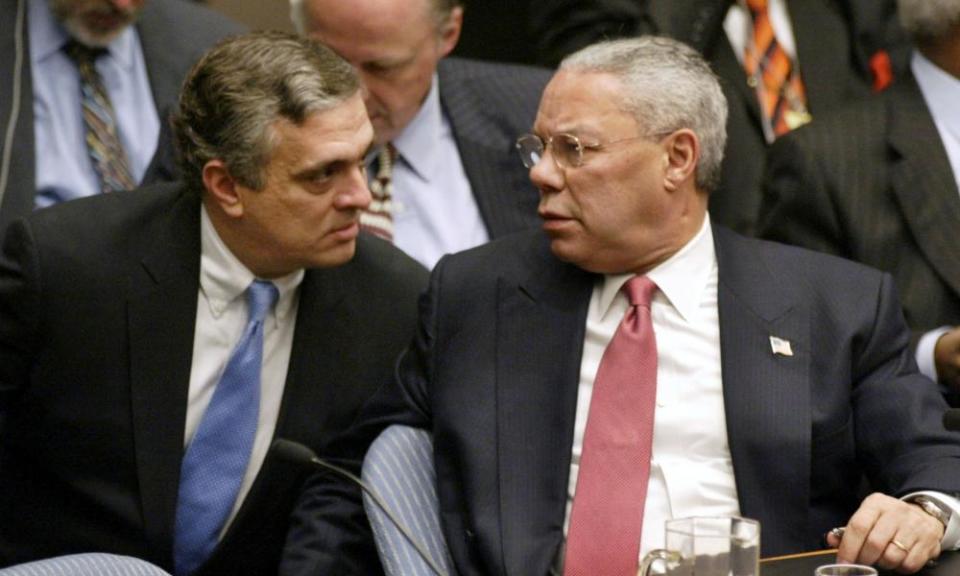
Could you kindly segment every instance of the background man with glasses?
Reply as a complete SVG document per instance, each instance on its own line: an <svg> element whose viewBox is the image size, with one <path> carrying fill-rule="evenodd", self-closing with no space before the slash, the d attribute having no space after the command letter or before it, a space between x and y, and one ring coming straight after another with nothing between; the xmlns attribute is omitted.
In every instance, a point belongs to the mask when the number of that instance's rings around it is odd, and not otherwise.
<svg viewBox="0 0 960 576"><path fill-rule="evenodd" d="M361 221L368 230L391 239L396 245L430 269L442 255L470 248L502 235L537 226L537 194L515 156L513 146L516 135L528 129L550 72L536 68L487 63L445 57L457 46L465 12L459 0L292 0L292 18L301 32L324 42L355 66L363 82L365 102L375 131L376 142L385 152L372 161L369 172L374 199ZM387 173L381 170L388 149L391 160ZM379 189L378 179L388 184Z"/></svg>
<svg viewBox="0 0 960 576"><path fill-rule="evenodd" d="M648 37L595 45L567 58L544 92L532 134L518 139L520 155L541 195L542 231L524 232L439 261L422 304L419 335L402 359L394 382L373 398L351 434L357 459L377 432L397 421L433 431L442 523L458 574L634 574L639 556L663 543L665 519L696 515L742 515L761 520L764 556L818 549L831 528L845 526L839 557L910 572L960 541L960 509L947 494L960 490L960 437L939 427L946 406L933 383L917 373L891 277L831 256L746 238L710 223L706 208L709 193L718 182L725 137L726 103L715 76L695 50L670 39ZM354 541L342 527L361 525L359 504L329 497L343 488L336 481L316 476L302 500L288 545L297 547L300 559L342 561L332 572L370 573L374 569L335 544ZM939 518L902 499L933 497ZM861 501L858 491L864 473L878 492Z"/></svg>

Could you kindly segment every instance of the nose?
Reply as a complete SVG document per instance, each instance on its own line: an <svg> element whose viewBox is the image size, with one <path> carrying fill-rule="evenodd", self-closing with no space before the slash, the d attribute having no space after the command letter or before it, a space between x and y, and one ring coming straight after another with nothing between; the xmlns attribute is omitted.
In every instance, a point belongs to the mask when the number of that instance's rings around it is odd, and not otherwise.
<svg viewBox="0 0 960 576"><path fill-rule="evenodd" d="M134 7L142 0L109 0L115 9L123 11L129 10Z"/></svg>
<svg viewBox="0 0 960 576"><path fill-rule="evenodd" d="M347 178L342 189L337 195L335 199L335 207L339 210L363 210L367 208L371 202L372 198L368 185L365 171L362 165L358 165Z"/></svg>
<svg viewBox="0 0 960 576"><path fill-rule="evenodd" d="M543 192L559 190L563 188L565 180L565 173L556 163L553 156L552 147L548 146L544 150L538 162L529 170L529 176L532 183Z"/></svg>

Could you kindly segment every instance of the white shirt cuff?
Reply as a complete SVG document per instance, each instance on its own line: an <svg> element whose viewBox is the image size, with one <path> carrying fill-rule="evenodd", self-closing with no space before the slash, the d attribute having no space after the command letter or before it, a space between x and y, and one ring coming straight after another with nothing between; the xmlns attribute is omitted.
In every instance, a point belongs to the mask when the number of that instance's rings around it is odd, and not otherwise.
<svg viewBox="0 0 960 576"><path fill-rule="evenodd" d="M944 326L925 333L918 342L915 354L918 366L921 373L931 379L935 382L939 382L936 367L934 355L935 347L937 340L953 328L949 326Z"/></svg>
<svg viewBox="0 0 960 576"><path fill-rule="evenodd" d="M924 495L949 508L952 512L941 542L941 550L955 550L960 548L960 501L956 498L940 492L932 491L919 491L902 496L901 500L908 501L917 496Z"/></svg>

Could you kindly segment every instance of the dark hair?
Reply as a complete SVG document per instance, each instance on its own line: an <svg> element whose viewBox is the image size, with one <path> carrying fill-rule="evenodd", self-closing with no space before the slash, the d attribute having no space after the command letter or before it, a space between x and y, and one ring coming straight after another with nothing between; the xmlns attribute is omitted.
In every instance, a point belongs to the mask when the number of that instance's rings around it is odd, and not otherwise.
<svg viewBox="0 0 960 576"><path fill-rule="evenodd" d="M281 117L300 125L312 113L333 107L358 92L359 82L353 68L331 50L318 42L288 33L267 31L229 38L216 45L193 68L182 86L178 111L173 120L178 159L185 183L195 190L203 190L202 171L207 162L216 158L224 161L234 178L244 185L254 189L262 188L262 170L272 150L273 124Z"/></svg>

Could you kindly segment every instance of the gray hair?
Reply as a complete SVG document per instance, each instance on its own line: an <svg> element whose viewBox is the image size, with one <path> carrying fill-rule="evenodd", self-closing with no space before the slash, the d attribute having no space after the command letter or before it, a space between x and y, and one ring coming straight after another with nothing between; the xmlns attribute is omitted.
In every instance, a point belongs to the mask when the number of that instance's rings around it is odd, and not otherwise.
<svg viewBox="0 0 960 576"><path fill-rule="evenodd" d="M960 24L960 0L898 0L898 12L901 23L914 40L918 42L926 42L939 40L955 26Z"/></svg>
<svg viewBox="0 0 960 576"><path fill-rule="evenodd" d="M645 36L636 38L601 42L587 47L565 58L560 65L560 70L606 73L617 77L623 85L623 98L626 111L634 115L645 136L654 138L686 127L696 133L701 143L701 153L696 172L696 185L700 190L711 191L719 185L726 135L727 103L717 78L705 60L695 50L680 42L664 37Z"/></svg>
<svg viewBox="0 0 960 576"><path fill-rule="evenodd" d="M202 169L212 159L223 159L234 178L243 185L258 190L263 186L262 171L273 149L273 124L281 118L300 125L312 114L331 108L343 102L359 91L359 81L352 67L328 48L317 42L282 32L257 32L226 39L215 46L194 66L184 83L173 125L179 161L185 183L196 190L202 190Z"/></svg>
<svg viewBox="0 0 960 576"><path fill-rule="evenodd" d="M431 6L434 18L438 25L446 21L453 9L463 5L463 0L428 0ZM290 17L296 31L300 34L306 34L308 30L306 25L305 10L304 3L310 0L290 0Z"/></svg>

